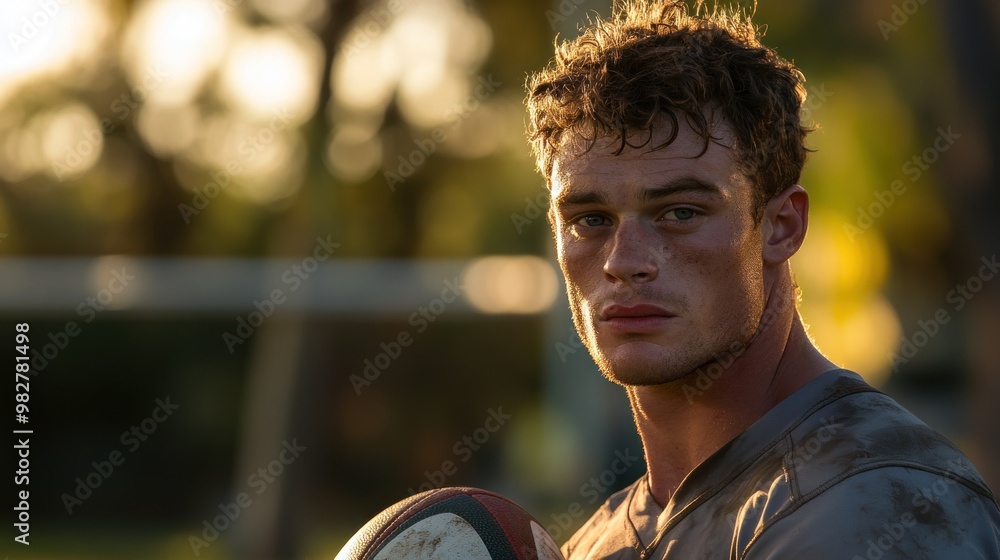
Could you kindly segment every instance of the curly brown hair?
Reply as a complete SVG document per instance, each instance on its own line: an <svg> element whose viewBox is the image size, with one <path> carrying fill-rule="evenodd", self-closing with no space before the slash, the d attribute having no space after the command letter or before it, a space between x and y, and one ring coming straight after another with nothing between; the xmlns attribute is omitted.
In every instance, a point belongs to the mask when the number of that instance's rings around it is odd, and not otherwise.
<svg viewBox="0 0 1000 560"><path fill-rule="evenodd" d="M550 183L554 157L569 137L578 135L587 140L586 151L592 148L599 137L610 137L619 143L615 156L627 147L640 148L651 144L654 125L667 121L672 127L665 142L649 149L660 149L672 143L677 135L680 114L703 140L706 151L709 141L719 141L712 134L713 111L718 110L735 133L734 156L742 170L755 184L756 215L760 217L764 203L799 179L808 150L803 143L811 129L802 125L799 114L805 99L804 76L794 65L760 43L761 34L746 11L716 7L709 11L701 0L691 8L682 0L652 0L644 1L616 1L611 19L594 18L578 38L555 43L555 57L545 69L527 78L528 135L538 168ZM632 134L641 132L646 140L633 144Z"/></svg>

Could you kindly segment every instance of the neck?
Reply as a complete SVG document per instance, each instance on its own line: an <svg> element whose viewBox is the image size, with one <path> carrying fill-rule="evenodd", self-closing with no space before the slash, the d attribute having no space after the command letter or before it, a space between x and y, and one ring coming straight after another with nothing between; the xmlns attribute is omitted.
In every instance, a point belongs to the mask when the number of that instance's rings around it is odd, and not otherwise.
<svg viewBox="0 0 1000 560"><path fill-rule="evenodd" d="M639 433L644 447L652 495L659 504L665 505L685 476L716 451L745 430L775 405L817 376L837 367L819 353L809 340L795 308L791 289L779 291L788 299L781 301L770 300L763 315L771 321L764 322L753 340L734 356L724 357L677 381L661 385L628 387L628 392Z"/></svg>

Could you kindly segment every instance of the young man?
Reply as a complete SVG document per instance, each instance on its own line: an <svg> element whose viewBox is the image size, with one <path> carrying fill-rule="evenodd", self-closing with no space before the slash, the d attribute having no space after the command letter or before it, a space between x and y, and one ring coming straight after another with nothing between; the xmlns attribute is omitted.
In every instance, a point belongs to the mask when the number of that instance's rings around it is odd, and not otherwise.
<svg viewBox="0 0 1000 560"><path fill-rule="evenodd" d="M538 164L551 189L551 218L576 328L605 376L626 389L644 447L648 473L628 488L612 496L562 549L568 558L712 559L825 559L1000 558L1000 514L996 500L968 459L953 445L852 372L837 368L811 344L796 310L797 290L787 261L801 247L807 228L808 194L797 184L807 151L799 114L804 98L803 79L797 68L760 43L756 29L745 14L662 1L617 6L611 20L594 22L580 37L558 46L553 62L528 82L529 133ZM715 381L706 390L694 388L699 374Z"/></svg>

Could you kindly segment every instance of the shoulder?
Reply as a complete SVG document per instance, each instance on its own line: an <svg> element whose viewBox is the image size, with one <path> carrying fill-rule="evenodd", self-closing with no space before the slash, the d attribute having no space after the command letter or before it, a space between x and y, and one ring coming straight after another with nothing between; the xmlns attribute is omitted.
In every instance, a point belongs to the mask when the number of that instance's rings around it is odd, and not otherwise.
<svg viewBox="0 0 1000 560"><path fill-rule="evenodd" d="M950 442L881 392L872 390L848 393L816 409L783 437L782 476L765 492L744 504L736 538L740 558L782 558L791 557L828 558L831 554L851 558L903 558L926 557L926 550L953 552L939 557L976 557L973 550L987 558L1000 558L1000 512L996 500L970 461Z"/></svg>
<svg viewBox="0 0 1000 560"><path fill-rule="evenodd" d="M994 501L960 479L906 466L885 466L856 473L825 489L808 499L791 500L789 506L756 526L736 557L755 560L787 558L809 558L819 560L830 558L871 559L897 559L926 558L930 550L938 558L1000 558L1000 511Z"/></svg>
<svg viewBox="0 0 1000 560"><path fill-rule="evenodd" d="M848 394L817 410L789 432L784 442L783 467L789 479L792 494L802 499L808 499L843 480L866 471L887 467L903 467L935 474L959 481L992 501L994 497L971 462L946 438L922 422L887 395L876 391Z"/></svg>

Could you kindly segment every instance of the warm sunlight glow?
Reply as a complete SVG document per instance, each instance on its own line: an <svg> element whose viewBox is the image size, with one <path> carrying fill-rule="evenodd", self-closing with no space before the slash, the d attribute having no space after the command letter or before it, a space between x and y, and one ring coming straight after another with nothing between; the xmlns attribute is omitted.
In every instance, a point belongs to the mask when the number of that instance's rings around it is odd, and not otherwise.
<svg viewBox="0 0 1000 560"><path fill-rule="evenodd" d="M244 120L236 114L220 113L201 118L199 125L199 136L182 154L183 159L193 164L198 171L183 172L178 176L184 186L192 190L202 189L207 182L226 183L225 191L233 195L241 196L260 204L266 204L288 197L301 187L305 162L305 146L297 131L283 124L280 120Z"/></svg>
<svg viewBox="0 0 1000 560"><path fill-rule="evenodd" d="M464 274L467 298L472 305L486 313L536 313L548 309L556 299L558 283L555 271L550 263L538 257L532 256L490 256L475 261L469 265Z"/></svg>
<svg viewBox="0 0 1000 560"><path fill-rule="evenodd" d="M404 13L390 30L388 38L402 61L399 88L400 109L412 124L426 128L437 126L448 120L449 110L466 99L476 84L470 84L466 75L479 65L489 50L490 42L489 28L477 17L469 13L453 2L438 1L417 4Z"/></svg>
<svg viewBox="0 0 1000 560"><path fill-rule="evenodd" d="M279 23L298 24L316 23L321 21L322 17L328 13L327 4L322 0L251 0L254 9L271 20Z"/></svg>
<svg viewBox="0 0 1000 560"><path fill-rule="evenodd" d="M169 156L185 149L195 140L199 132L201 116L197 107L188 104L175 105L147 104L140 109L136 124L141 137L146 144L156 153L161 156Z"/></svg>
<svg viewBox="0 0 1000 560"><path fill-rule="evenodd" d="M89 271L87 292L93 295L94 299L105 308L113 310L127 309L138 299L142 296L142 282L130 282L127 289L120 289L122 278L141 276L138 264L127 255L104 255L94 259ZM118 287L118 292L111 292L114 287Z"/></svg>
<svg viewBox="0 0 1000 560"><path fill-rule="evenodd" d="M381 112L389 104L395 84L399 62L381 37L369 38L360 31L356 31L352 36L356 42L360 36L365 38L364 48L355 47L351 50L342 51L335 60L331 75L332 85L335 97L346 109L364 112Z"/></svg>
<svg viewBox="0 0 1000 560"><path fill-rule="evenodd" d="M278 109L283 109L296 115L301 119L308 119L315 110L320 72L323 58L322 47L316 38L306 30L267 29L240 31L223 66L221 73L221 95L229 104L253 117L263 117Z"/></svg>
<svg viewBox="0 0 1000 560"><path fill-rule="evenodd" d="M44 118L37 116L26 122L20 121L23 115L17 115L19 121L16 126L0 130L0 177L9 182L21 181L32 174L45 168L45 161L42 151L42 139L45 127Z"/></svg>
<svg viewBox="0 0 1000 560"><path fill-rule="evenodd" d="M126 32L122 47L123 65L133 86L145 88L151 100L167 103L182 103L194 97L219 63L224 53L232 24L228 14L217 12L212 2L197 0L152 0L140 5Z"/></svg>
<svg viewBox="0 0 1000 560"><path fill-rule="evenodd" d="M398 92L399 108L406 120L417 127L432 128L454 119L456 105L465 102L478 84L476 76L470 77L489 53L492 41L489 26L457 0L426 0L422 2L406 3L387 21L375 21L365 14L360 16L347 36L334 64L333 81L335 96L345 107L367 111L384 111L394 92Z"/></svg>
<svg viewBox="0 0 1000 560"><path fill-rule="evenodd" d="M861 372L875 385L883 382L889 372L890 354L898 343L901 331L899 320L893 308L881 292L888 273L888 258L884 243L876 230L852 240L843 231L844 218L834 213L816 208L810 218L809 232L805 245L792 261L797 280L804 293L800 310L809 333L821 350L833 361L845 367Z"/></svg>
<svg viewBox="0 0 1000 560"><path fill-rule="evenodd" d="M327 145L326 160L329 169L339 178L347 182L360 182L373 176L382 160L382 144L377 133L380 122L375 122L373 126L369 126L365 123L357 122L346 122L332 136Z"/></svg>
<svg viewBox="0 0 1000 560"><path fill-rule="evenodd" d="M71 2L54 2L44 4L37 2L0 2L0 22L4 22L4 51L0 57L0 102L28 83L49 76L72 72L76 81L81 78L81 70L93 64L98 58L95 54L101 48L109 33L111 23L106 9L94 0L75 0Z"/></svg>
<svg viewBox="0 0 1000 560"><path fill-rule="evenodd" d="M89 169L99 160L104 144L104 136L99 127L99 121L90 108L82 104L73 104L64 106L45 117L42 138L42 151L46 164L45 171L60 181L74 179Z"/></svg>

